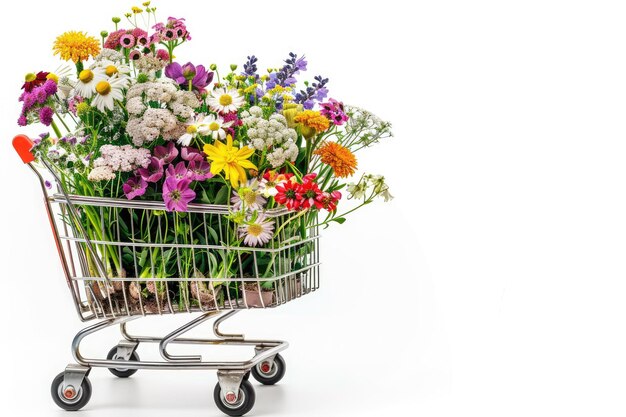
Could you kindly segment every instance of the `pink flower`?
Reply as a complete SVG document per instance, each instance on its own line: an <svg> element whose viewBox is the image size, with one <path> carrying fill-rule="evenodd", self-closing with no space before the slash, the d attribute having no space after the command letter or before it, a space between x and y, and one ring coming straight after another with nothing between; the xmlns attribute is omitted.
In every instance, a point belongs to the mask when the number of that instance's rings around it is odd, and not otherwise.
<svg viewBox="0 0 626 417"><path fill-rule="evenodd" d="M196 193L189 188L190 179L178 180L174 177L170 177L165 180L163 187L163 198L168 211L187 211L187 204L192 201L196 197Z"/></svg>
<svg viewBox="0 0 626 417"><path fill-rule="evenodd" d="M127 33L125 29L120 29L116 31L111 33L110 33L106 40L104 44L104 48L111 49L116 49L119 47L120 43L120 38Z"/></svg>
<svg viewBox="0 0 626 417"><path fill-rule="evenodd" d="M193 181L202 181L213 177L213 175L210 171L210 165L206 160L200 159L202 160L192 160L189 164L188 168L190 177Z"/></svg>
<svg viewBox="0 0 626 417"><path fill-rule="evenodd" d="M169 53L164 49L160 49L156 51L156 57L161 60L164 61L169 62L170 58Z"/></svg>
<svg viewBox="0 0 626 417"><path fill-rule="evenodd" d="M167 164L172 162L178 155L179 153L171 140L166 146L157 146L154 148L153 155L157 158L162 161L163 164Z"/></svg>
<svg viewBox="0 0 626 417"><path fill-rule="evenodd" d="M203 161L204 159L203 155L202 154L198 149L191 147L183 147L181 152L181 156L183 160L190 161Z"/></svg>
<svg viewBox="0 0 626 417"><path fill-rule="evenodd" d="M175 168L173 164L169 165L166 172L166 178L174 178L177 180L181 180L189 178L189 172L183 161L182 161L175 165Z"/></svg>
<svg viewBox="0 0 626 417"><path fill-rule="evenodd" d="M123 184L123 189L124 193L129 200L144 194L148 185L148 183L140 176L131 177L127 182Z"/></svg>
<svg viewBox="0 0 626 417"><path fill-rule="evenodd" d="M127 48L131 48L135 46L135 37L131 34L125 34L120 37L119 42L122 47Z"/></svg>
<svg viewBox="0 0 626 417"><path fill-rule="evenodd" d="M160 160L155 157L151 157L150 162L147 167L138 169L137 172L145 181L150 182L156 182L163 177L163 166Z"/></svg>
<svg viewBox="0 0 626 417"><path fill-rule="evenodd" d="M137 60L142 57L142 56L141 52L137 50L134 50L130 52L129 56L129 60L133 61Z"/></svg>

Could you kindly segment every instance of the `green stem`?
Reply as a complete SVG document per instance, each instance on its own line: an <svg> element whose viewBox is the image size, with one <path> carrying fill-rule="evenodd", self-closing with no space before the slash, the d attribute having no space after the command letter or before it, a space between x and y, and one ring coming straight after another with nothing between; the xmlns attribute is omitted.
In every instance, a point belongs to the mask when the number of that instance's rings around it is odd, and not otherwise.
<svg viewBox="0 0 626 417"><path fill-rule="evenodd" d="M51 126L55 133L59 139L63 137L63 136L60 131L58 127L54 121L53 119L51 122Z"/></svg>
<svg viewBox="0 0 626 417"><path fill-rule="evenodd" d="M70 128L68 126L60 115L55 111L54 112L54 113L61 122L69 134L71 132Z"/></svg>

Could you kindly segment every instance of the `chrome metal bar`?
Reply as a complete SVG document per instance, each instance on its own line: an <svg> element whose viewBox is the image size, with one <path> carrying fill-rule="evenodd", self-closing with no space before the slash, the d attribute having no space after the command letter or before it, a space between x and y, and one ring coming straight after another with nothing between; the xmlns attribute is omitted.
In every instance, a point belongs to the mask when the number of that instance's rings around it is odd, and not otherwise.
<svg viewBox="0 0 626 417"><path fill-rule="evenodd" d="M241 310L232 310L217 318L213 325L213 332L215 336L221 339L239 341L243 341L245 338L243 334L227 334L223 333L219 330L219 326L226 320L230 318Z"/></svg>
<svg viewBox="0 0 626 417"><path fill-rule="evenodd" d="M52 229L54 239L62 266L63 271L65 275L67 284L70 289L77 313L82 321L85 321L85 317L80 308L80 301L77 293L72 290L72 277L63 246L62 245L58 229L54 217L53 211L50 203L47 198L47 193L45 185L45 181L40 173L32 163L28 163L29 168L34 172L38 179L44 196L44 201L49 222Z"/></svg>
<svg viewBox="0 0 626 417"><path fill-rule="evenodd" d="M55 194L50 197L53 201L67 203L68 201L75 204L96 206L124 208L130 208L162 211L166 211L165 203L161 201L135 200L132 201L123 199L113 198L84 196L62 193L63 195ZM187 212L194 213L203 213L228 214L230 209L228 205L201 204L199 203L189 203ZM290 212L285 208L276 208L263 212L267 217L271 217L283 215Z"/></svg>
<svg viewBox="0 0 626 417"><path fill-rule="evenodd" d="M85 242L89 249L94 255L94 260L98 271L108 284L110 284L104 266L101 261L96 255L97 254L84 228L76 211L76 209L63 186L61 180L55 170L51 168L44 158L40 158L41 163L46 167L57 183L62 194L65 198L70 213L74 218L76 225L85 238ZM55 230L55 233L58 237L58 230ZM33 167L30 163L29 166Z"/></svg>
<svg viewBox="0 0 626 417"><path fill-rule="evenodd" d="M162 357L167 361L177 361L200 362L203 358L198 355L172 355L167 352L167 345L179 336L196 327L218 313L219 312L209 311L180 327L164 337L159 344L159 350Z"/></svg>

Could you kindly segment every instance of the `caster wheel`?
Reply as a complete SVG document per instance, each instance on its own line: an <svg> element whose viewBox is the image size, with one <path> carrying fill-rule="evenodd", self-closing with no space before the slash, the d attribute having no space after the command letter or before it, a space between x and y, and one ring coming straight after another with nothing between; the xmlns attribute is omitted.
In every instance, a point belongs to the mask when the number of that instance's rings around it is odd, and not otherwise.
<svg viewBox="0 0 626 417"><path fill-rule="evenodd" d="M54 378L51 387L51 394L54 401L59 407L67 411L77 411L84 407L90 400L92 392L91 384L87 376L85 376L80 387L76 389L68 386L65 392L63 391L64 371Z"/></svg>
<svg viewBox="0 0 626 417"><path fill-rule="evenodd" d="M247 413L253 408L255 401L255 394L254 389L250 382L246 380L242 380L240 387L237 401L233 403L229 403L225 397L225 394L223 393L219 383L216 386L214 390L214 399L218 408L227 415L232 416L242 416Z"/></svg>
<svg viewBox="0 0 626 417"><path fill-rule="evenodd" d="M243 380L248 381L250 377L250 371L249 371L247 372L246 372L245 376L244 374Z"/></svg>
<svg viewBox="0 0 626 417"><path fill-rule="evenodd" d="M120 378L127 378L136 373L138 369L114 368L108 368L111 373L116 376ZM123 359L117 357L117 346L112 348L109 352L107 356L107 360L113 360L126 361ZM140 361L138 354L135 352L133 352L129 361Z"/></svg>
<svg viewBox="0 0 626 417"><path fill-rule="evenodd" d="M283 357L278 353L274 358L274 362L267 361L263 361L254 367L251 371L253 377L259 382L265 385L273 385L280 381L284 376L286 369L286 365Z"/></svg>

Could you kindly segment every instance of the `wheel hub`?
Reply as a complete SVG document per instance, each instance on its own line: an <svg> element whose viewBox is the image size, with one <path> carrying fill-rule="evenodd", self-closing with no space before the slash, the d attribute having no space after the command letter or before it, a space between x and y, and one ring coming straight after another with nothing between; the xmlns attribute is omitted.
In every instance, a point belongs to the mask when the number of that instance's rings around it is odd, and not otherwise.
<svg viewBox="0 0 626 417"><path fill-rule="evenodd" d="M224 397L226 402L230 404L235 404L237 401L237 397L235 393L231 391L230 391L226 393Z"/></svg>
<svg viewBox="0 0 626 417"><path fill-rule="evenodd" d="M71 386L67 386L63 392L63 395L65 399L71 400L75 398L77 393L74 387L70 385Z"/></svg>
<svg viewBox="0 0 626 417"><path fill-rule="evenodd" d="M261 371L264 373L269 373L271 369L271 364L268 362L263 362L260 367Z"/></svg>

